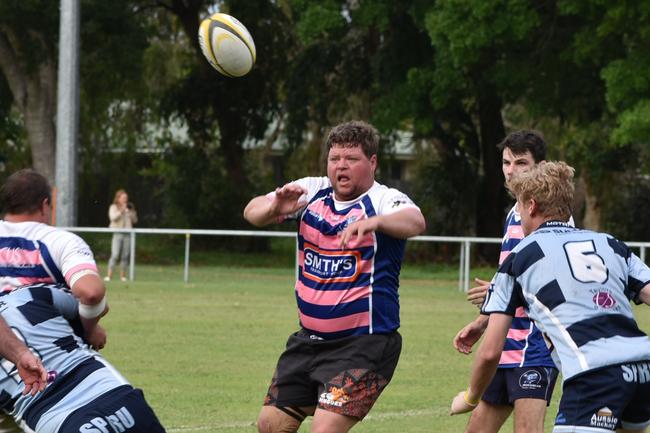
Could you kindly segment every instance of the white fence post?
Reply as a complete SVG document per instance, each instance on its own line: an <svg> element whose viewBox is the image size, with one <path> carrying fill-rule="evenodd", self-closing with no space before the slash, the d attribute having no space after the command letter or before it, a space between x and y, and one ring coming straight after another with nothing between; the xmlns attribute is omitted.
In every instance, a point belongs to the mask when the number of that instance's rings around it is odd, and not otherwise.
<svg viewBox="0 0 650 433"><path fill-rule="evenodd" d="M135 271L135 253L136 235L134 230L132 229L130 233L130 252L129 275L129 279L130 281L134 281Z"/></svg>
<svg viewBox="0 0 650 433"><path fill-rule="evenodd" d="M471 247L471 241L466 239L465 244L466 250L465 254L464 273L464 289L466 292L469 287L470 269Z"/></svg>
<svg viewBox="0 0 650 433"><path fill-rule="evenodd" d="M464 282L463 274L464 266L465 258L464 260L465 252L465 246L463 243L459 243L460 259L459 267L458 286L458 290L461 291L466 291L466 287L463 287L463 280Z"/></svg>
<svg viewBox="0 0 650 433"><path fill-rule="evenodd" d="M190 242L190 238L191 234L190 233L186 233L185 251L184 266L184 281L186 284L189 280L189 262Z"/></svg>

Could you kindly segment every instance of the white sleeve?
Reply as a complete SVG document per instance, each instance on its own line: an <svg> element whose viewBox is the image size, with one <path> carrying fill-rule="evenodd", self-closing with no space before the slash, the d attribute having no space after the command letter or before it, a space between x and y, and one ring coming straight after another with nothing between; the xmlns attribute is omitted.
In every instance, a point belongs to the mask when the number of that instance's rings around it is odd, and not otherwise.
<svg viewBox="0 0 650 433"><path fill-rule="evenodd" d="M511 276L506 273L498 272L493 278L486 294L486 298L481 308L481 311L486 314L495 313L502 313L514 316L515 310L513 309L511 300L513 296L515 281L514 277Z"/></svg>
<svg viewBox="0 0 650 433"><path fill-rule="evenodd" d="M70 285L75 275L81 272L88 273L98 273L97 268L92 251L85 241L75 234L62 230L56 230L49 235L47 240L44 242L50 251L54 263L64 278L66 283Z"/></svg>
<svg viewBox="0 0 650 433"><path fill-rule="evenodd" d="M419 207L405 194L394 188L387 188L385 192L382 194L377 211L378 211L378 215L388 215L404 209L411 208L419 209Z"/></svg>
<svg viewBox="0 0 650 433"><path fill-rule="evenodd" d="M297 184L307 190L307 192L299 199L307 203L320 191L331 186L330 180L326 177L306 177L294 181L288 182ZM303 207L294 213L284 217L287 219L297 219L302 213L305 207ZM272 201L276 193L273 191L265 195Z"/></svg>

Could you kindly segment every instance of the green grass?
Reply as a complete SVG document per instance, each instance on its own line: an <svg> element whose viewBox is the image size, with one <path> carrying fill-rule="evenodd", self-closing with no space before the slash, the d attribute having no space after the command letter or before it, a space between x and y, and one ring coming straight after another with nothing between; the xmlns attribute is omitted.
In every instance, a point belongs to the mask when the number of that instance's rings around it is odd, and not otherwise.
<svg viewBox="0 0 650 433"><path fill-rule="evenodd" d="M290 332L297 330L297 315L293 290L293 269L258 267L191 267L191 284L182 283L182 267L138 265L135 283L110 282L108 286L111 312L103 321L109 335L104 354L134 385L143 389L148 400L169 432L198 433L256 433L255 422L278 357ZM352 430L358 432L388 433L403 432L458 432L464 429L468 416L449 417L447 413L452 397L467 385L472 357L457 354L450 343L456 332L476 315L477 311L464 300L464 295L457 290L457 270L419 266L405 269L401 288L403 351L394 378L367 418ZM650 314L645 310L636 310L642 329L650 330ZM555 402L548 413L546 430L550 431L557 406ZM308 433L310 422L306 421L300 431ZM492 271L485 269L478 274L486 276ZM503 431L512 431L509 423Z"/></svg>

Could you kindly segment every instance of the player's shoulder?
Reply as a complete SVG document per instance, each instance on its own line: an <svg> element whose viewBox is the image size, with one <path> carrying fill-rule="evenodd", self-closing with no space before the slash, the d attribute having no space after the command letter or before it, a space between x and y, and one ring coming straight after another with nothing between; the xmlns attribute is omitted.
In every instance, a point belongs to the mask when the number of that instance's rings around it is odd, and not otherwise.
<svg viewBox="0 0 650 433"><path fill-rule="evenodd" d="M406 194L395 188L393 188L375 181L372 187L368 190L367 194L370 199L375 202L380 202L387 201L393 202L397 207L401 204L414 204L410 197Z"/></svg>
<svg viewBox="0 0 650 433"><path fill-rule="evenodd" d="M614 236L608 233L602 232L593 232L595 236L599 237L602 243L608 245L613 251L615 253L626 259L630 258L632 254L632 250L630 248L625 242L618 239Z"/></svg>
<svg viewBox="0 0 650 433"><path fill-rule="evenodd" d="M319 177L305 177L294 180L289 183L294 183L299 185L307 190L308 194L312 195L320 191L331 187L331 183L328 177L324 176Z"/></svg>
<svg viewBox="0 0 650 433"><path fill-rule="evenodd" d="M59 243L63 244L69 242L84 242L80 236L74 233L67 230L45 224L41 224L34 233L38 232L37 238L47 244L51 243L54 244Z"/></svg>

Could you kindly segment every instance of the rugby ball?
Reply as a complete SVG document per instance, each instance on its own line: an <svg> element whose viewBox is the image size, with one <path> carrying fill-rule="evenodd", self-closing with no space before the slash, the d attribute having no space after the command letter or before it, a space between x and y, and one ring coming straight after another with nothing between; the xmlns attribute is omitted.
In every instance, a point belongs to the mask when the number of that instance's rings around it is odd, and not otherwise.
<svg viewBox="0 0 650 433"><path fill-rule="evenodd" d="M211 65L222 74L229 77L240 77L246 75L252 68L256 59L256 48L252 37L244 25L232 16L222 13L215 13L201 22L198 34L200 46L203 54Z"/></svg>

